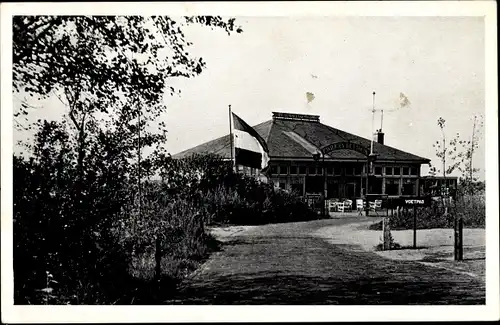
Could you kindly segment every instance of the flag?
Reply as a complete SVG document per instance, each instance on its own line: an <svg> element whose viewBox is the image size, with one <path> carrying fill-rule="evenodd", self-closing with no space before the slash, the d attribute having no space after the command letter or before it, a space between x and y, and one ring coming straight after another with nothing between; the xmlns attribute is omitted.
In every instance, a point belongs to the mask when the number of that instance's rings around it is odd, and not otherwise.
<svg viewBox="0 0 500 325"><path fill-rule="evenodd" d="M250 126L242 119L232 112L232 118L234 137L235 159L235 164L256 168L264 169L268 166L269 159L268 155L269 151L266 143L264 139Z"/></svg>

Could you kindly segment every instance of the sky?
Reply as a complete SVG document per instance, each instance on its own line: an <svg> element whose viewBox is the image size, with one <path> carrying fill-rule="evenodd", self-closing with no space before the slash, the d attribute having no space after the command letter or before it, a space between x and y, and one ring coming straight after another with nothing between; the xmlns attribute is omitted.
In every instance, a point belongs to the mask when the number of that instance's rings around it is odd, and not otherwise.
<svg viewBox="0 0 500 325"><path fill-rule="evenodd" d="M451 137L458 132L465 138L469 138L472 131L472 116L485 112L485 58L484 21L479 17L338 17L234 17L243 29L243 33L229 36L221 30L198 27L188 27L185 34L194 44L190 50L193 55L202 56L208 66L199 76L189 79L174 79L171 85L179 88L182 92L180 96L166 97L167 113L160 118L166 122L168 131L167 149L173 154L229 133L228 105L232 106L233 111L251 125L271 119L273 111L319 115L322 123L368 138L372 131L372 91L376 92L375 109L384 109L383 130L385 134L385 144L432 160L433 164L439 165L432 144L442 137L436 121L441 116L446 120L446 136ZM59 119L64 109L55 97L33 105L41 107L29 117L34 120L40 118ZM484 179L485 146L484 137L475 155L475 166L481 169L479 176ZM410 100L410 106L398 109L401 92ZM26 131L15 130L14 140L26 138ZM380 113L375 114L375 129L380 128ZM423 166L423 174L427 174L427 167ZM14 98L14 104L19 103L19 98Z"/></svg>

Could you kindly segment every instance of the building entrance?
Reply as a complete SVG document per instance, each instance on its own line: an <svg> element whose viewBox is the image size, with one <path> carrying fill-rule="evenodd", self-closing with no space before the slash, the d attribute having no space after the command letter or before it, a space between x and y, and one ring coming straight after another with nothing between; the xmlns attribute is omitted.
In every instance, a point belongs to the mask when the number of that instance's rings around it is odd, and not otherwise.
<svg viewBox="0 0 500 325"><path fill-rule="evenodd" d="M306 178L305 191L307 193L316 193L320 194L323 193L324 187L324 178L321 176L310 176Z"/></svg>

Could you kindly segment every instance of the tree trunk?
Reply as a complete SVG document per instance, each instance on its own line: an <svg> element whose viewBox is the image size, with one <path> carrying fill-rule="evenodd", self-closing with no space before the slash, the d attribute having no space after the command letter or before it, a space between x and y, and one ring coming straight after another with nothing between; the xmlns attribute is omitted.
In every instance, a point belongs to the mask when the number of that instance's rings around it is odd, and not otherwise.
<svg viewBox="0 0 500 325"><path fill-rule="evenodd" d="M160 281L161 277L161 261L162 255L161 242L160 238L157 237L155 243L156 248L155 251L155 279L158 283Z"/></svg>

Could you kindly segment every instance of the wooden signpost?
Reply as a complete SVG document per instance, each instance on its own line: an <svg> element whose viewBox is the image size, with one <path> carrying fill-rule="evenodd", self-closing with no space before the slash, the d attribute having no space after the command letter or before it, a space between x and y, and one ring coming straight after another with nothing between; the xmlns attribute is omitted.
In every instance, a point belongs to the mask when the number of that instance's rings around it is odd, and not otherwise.
<svg viewBox="0 0 500 325"><path fill-rule="evenodd" d="M417 221L416 216L418 206L419 207L427 207L431 205L431 198L429 197L401 197L399 200L399 204L404 207L413 207L413 248L416 249L417 247Z"/></svg>
<svg viewBox="0 0 500 325"><path fill-rule="evenodd" d="M463 259L463 219L461 218L455 218L454 233L454 243L455 241L454 250L454 259L458 261L464 260Z"/></svg>

